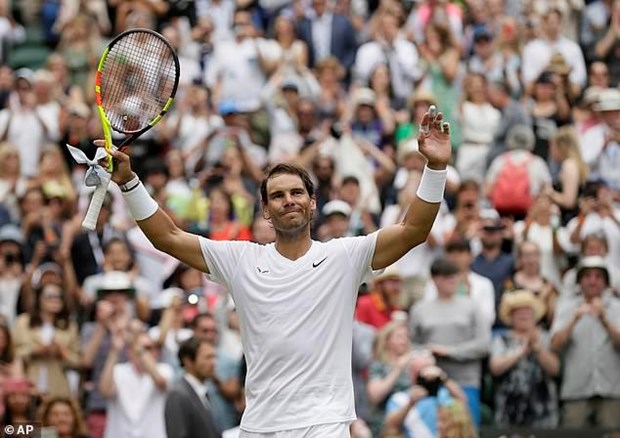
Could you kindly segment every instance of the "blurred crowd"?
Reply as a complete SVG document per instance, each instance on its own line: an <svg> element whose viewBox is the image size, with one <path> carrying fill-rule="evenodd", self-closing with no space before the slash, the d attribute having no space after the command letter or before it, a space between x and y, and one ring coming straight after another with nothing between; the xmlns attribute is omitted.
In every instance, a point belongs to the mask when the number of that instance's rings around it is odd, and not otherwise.
<svg viewBox="0 0 620 438"><path fill-rule="evenodd" d="M415 194L425 162L417 147L418 122L432 104L452 123L453 158L443 204L427 241L361 286L355 318L352 362L358 419L351 427L354 437L474 437L481 426L552 428L620 428L620 84L620 1L616 0L193 0L1 0L0 15L0 414L4 423L40 420L56 437L165 437L164 402L174 380L191 368L209 391L208 405L219 434L235 436L244 406L244 360L235 305L222 286L153 248L129 216L117 187L111 186L94 231L80 228L93 189L83 185L87 168L74 162L64 144L74 145L92 158L102 132L94 104L94 71L103 48L119 32L139 27L157 30L169 40L181 59L180 85L172 110L157 126L131 145L132 164L151 194L180 227L212 239L250 240L268 245L275 233L261 214L258 186L270 164L286 161L307 167L314 179L318 201L312 236L319 240L367 234L402 220ZM40 31L51 53L40 68L11 67L11 55L33 29ZM216 358L199 368L197 355L185 343L198 341L211 345Z"/></svg>

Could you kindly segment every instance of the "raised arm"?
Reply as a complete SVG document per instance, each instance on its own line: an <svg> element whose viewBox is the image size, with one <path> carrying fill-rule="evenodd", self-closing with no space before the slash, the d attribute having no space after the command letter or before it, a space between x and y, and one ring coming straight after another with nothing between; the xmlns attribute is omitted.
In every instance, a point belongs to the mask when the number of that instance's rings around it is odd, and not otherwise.
<svg viewBox="0 0 620 438"><path fill-rule="evenodd" d="M180 229L174 222L157 204L150 196L131 168L129 156L119 151L113 151L112 156L117 161L111 179L120 187L126 202L133 217L146 236L156 248L205 273L209 272L201 250L198 236L186 232ZM103 146L102 141L98 140L94 143L98 146Z"/></svg>
<svg viewBox="0 0 620 438"><path fill-rule="evenodd" d="M447 168L451 155L451 148L449 123L444 121L441 113L435 115L436 107L432 106L422 119L419 139L419 150L425 157L427 161L418 189L416 198L412 201L402 222L381 229L378 235L375 252L372 262L372 269L382 269L392 264L413 248L426 240L438 212L443 195L446 180Z"/></svg>

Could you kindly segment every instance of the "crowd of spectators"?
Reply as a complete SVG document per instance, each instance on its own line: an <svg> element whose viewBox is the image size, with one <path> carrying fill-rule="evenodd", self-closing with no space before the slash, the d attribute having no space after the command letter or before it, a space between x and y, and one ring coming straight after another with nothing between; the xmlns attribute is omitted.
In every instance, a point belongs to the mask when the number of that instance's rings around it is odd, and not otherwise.
<svg viewBox="0 0 620 438"><path fill-rule="evenodd" d="M94 156L93 140L103 136L93 100L96 63L107 42L124 30L141 26L161 32L177 51L181 67L180 85L171 113L130 147L133 166L152 195L179 226L209 238L273 242L275 232L261 215L258 187L269 165L285 161L307 167L315 181L317 201L312 237L319 240L368 234L402 219L418 185L425 162L417 147L418 122L432 104L450 121L454 154L444 201L427 241L361 286L355 317L352 365L358 418L351 428L354 437L474 437L479 426L554 428L620 428L620 67L620 0L191 0L0 0L0 415L3 422L37 421L61 438L166 437L167 395L178 397L173 381L191 369L199 388L209 394L205 402L219 435L235 436L244 405L244 360L235 305L224 288L199 272L154 249L129 216L116 186L111 186L94 231L80 228L92 190L84 185L85 167L72 161L66 143ZM40 68L11 68L11 53L33 28L41 32L51 53ZM212 347L196 354L200 342Z"/></svg>

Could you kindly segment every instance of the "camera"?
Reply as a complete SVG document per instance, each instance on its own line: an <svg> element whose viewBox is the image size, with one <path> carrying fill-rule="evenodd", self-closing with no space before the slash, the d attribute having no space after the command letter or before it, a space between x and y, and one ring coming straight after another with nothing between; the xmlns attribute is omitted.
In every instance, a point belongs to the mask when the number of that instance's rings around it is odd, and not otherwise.
<svg viewBox="0 0 620 438"><path fill-rule="evenodd" d="M416 380L416 384L422 387L427 391L429 396L436 396L442 383L440 378L436 377L431 379L429 379L421 375L419 375Z"/></svg>

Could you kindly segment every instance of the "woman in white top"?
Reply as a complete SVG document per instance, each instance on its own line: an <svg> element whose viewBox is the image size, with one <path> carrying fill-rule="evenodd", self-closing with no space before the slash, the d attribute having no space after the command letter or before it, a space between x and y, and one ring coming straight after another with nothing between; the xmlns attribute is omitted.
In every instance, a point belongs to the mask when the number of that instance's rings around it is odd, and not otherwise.
<svg viewBox="0 0 620 438"><path fill-rule="evenodd" d="M460 114L463 137L463 143L458 150L456 162L457 170L463 179L473 179L482 184L486 165L486 158L492 142L494 133L501 117L501 113L489 103L486 93L486 78L481 74L469 73L464 80L464 100L460 107Z"/></svg>
<svg viewBox="0 0 620 438"><path fill-rule="evenodd" d="M548 280L557 287L560 283L560 271L563 261L563 251L560 245L559 234L561 231L559 227L559 218L554 214L553 207L548 196L541 194L535 200L524 221L516 222L514 226L515 243L518 245L525 241L535 242L539 251L540 272L542 276ZM531 290L530 285L521 285Z"/></svg>

